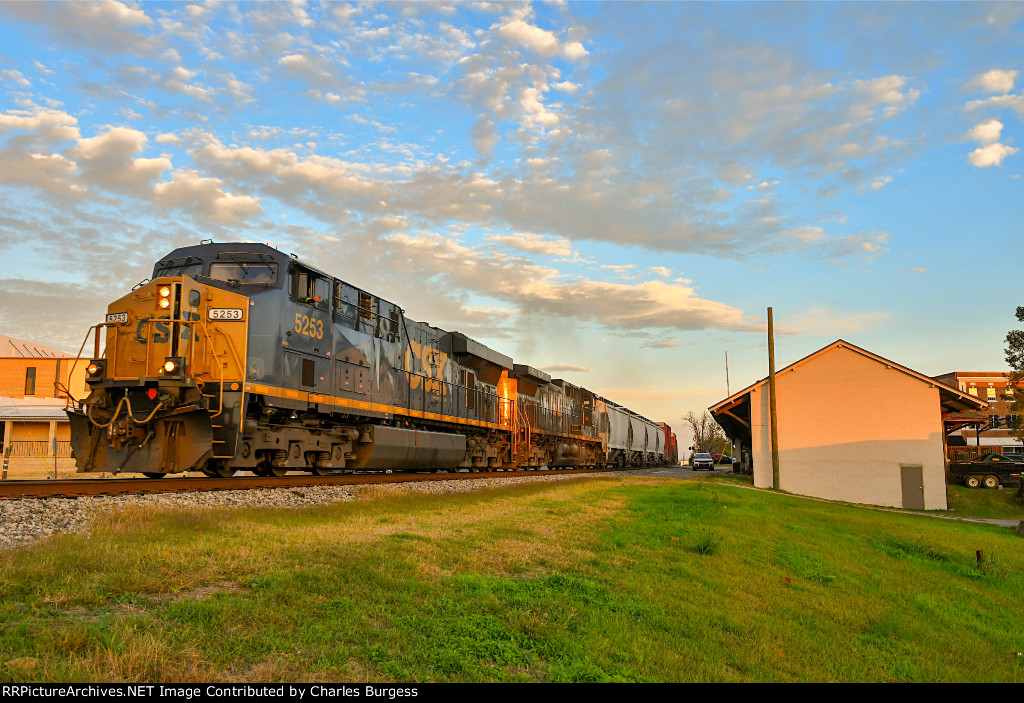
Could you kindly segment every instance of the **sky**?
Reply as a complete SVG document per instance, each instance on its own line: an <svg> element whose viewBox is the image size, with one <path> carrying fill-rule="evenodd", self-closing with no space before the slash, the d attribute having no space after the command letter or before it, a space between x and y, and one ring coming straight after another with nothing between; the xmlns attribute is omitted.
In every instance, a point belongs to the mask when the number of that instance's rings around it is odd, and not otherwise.
<svg viewBox="0 0 1024 703"><path fill-rule="evenodd" d="M520 362L546 370L682 431L684 415L719 401L732 393L767 375L766 309L772 306L778 368L841 338L927 375L960 370L1004 370L1005 333L1017 326L1024 195L1024 3L386 2L99 2L0 2L0 333L73 353L112 301L150 274L153 262L173 249L206 239L271 243L403 307L410 318L465 333Z"/></svg>

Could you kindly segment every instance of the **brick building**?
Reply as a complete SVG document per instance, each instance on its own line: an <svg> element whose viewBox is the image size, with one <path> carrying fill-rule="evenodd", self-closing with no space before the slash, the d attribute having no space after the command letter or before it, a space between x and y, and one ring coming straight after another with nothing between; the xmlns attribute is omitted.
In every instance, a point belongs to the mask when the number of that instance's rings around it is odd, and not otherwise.
<svg viewBox="0 0 1024 703"><path fill-rule="evenodd" d="M53 454L53 441L57 439L59 456L70 455L70 427L64 410L69 398L80 399L86 396L85 367L89 361L79 361L76 365L74 356L0 334L0 443L5 454L10 448L12 457L39 457Z"/></svg>
<svg viewBox="0 0 1024 703"><path fill-rule="evenodd" d="M71 355L5 336L0 335L0 397L13 398L35 397L40 398L66 398L68 391L74 398L81 398L85 392L85 364L79 363L75 369L75 358Z"/></svg>
<svg viewBox="0 0 1024 703"><path fill-rule="evenodd" d="M980 431L974 427L969 427L950 434L947 439L951 459L961 454L976 454L980 448L980 452L1024 452L1024 446L1014 435L1014 429L1024 422L1024 417L1012 410L1013 389L1008 387L1009 372L955 371L933 377L936 381L955 388L986 403L987 407L981 411L988 419L990 426L996 424L1000 426Z"/></svg>

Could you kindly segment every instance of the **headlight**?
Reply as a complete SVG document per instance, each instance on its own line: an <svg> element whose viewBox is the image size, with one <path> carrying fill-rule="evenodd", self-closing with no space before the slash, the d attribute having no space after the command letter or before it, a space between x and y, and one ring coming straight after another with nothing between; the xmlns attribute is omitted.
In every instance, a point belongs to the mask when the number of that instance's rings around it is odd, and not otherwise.
<svg viewBox="0 0 1024 703"><path fill-rule="evenodd" d="M178 356L176 357L167 357L162 365L160 369L160 373L165 376L172 376L181 377L184 370L185 362L184 357Z"/></svg>
<svg viewBox="0 0 1024 703"><path fill-rule="evenodd" d="M171 298L172 289L169 285L159 286L157 298L157 306L159 309L166 310L171 307Z"/></svg>
<svg viewBox="0 0 1024 703"><path fill-rule="evenodd" d="M105 375L106 363L106 359L92 359L86 368L86 382L91 383L96 383L102 381Z"/></svg>

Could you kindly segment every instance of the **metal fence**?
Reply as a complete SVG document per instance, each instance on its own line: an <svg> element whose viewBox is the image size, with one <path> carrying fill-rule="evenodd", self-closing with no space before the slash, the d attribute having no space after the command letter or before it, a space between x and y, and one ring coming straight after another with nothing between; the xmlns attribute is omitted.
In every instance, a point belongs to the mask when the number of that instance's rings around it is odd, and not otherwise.
<svg viewBox="0 0 1024 703"><path fill-rule="evenodd" d="M987 446L955 446L951 447L947 447L947 459L950 461L966 461L988 453L1005 454L1020 454L1024 453L1024 449L1017 447Z"/></svg>
<svg viewBox="0 0 1024 703"><path fill-rule="evenodd" d="M12 457L53 457L54 453L51 441L36 441L16 440L9 443ZM57 441L56 457L71 457L71 441Z"/></svg>

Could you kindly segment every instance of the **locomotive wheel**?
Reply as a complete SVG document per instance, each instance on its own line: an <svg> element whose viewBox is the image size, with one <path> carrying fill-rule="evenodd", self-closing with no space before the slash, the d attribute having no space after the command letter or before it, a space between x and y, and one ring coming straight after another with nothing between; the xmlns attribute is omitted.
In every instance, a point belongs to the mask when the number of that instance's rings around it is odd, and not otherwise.
<svg viewBox="0 0 1024 703"><path fill-rule="evenodd" d="M206 475L211 477L226 478L232 477L236 472L236 470L224 463L217 463L211 467L209 466L203 471Z"/></svg>
<svg viewBox="0 0 1024 703"><path fill-rule="evenodd" d="M268 469L268 473L267 475L279 478L284 476L288 473L288 468L284 467L270 466Z"/></svg>
<svg viewBox="0 0 1024 703"><path fill-rule="evenodd" d="M313 466L309 468L310 473L315 476L325 476L329 474L330 469L325 467Z"/></svg>
<svg viewBox="0 0 1024 703"><path fill-rule="evenodd" d="M158 479L166 477L166 473L156 472L142 472L142 475L148 478Z"/></svg>

